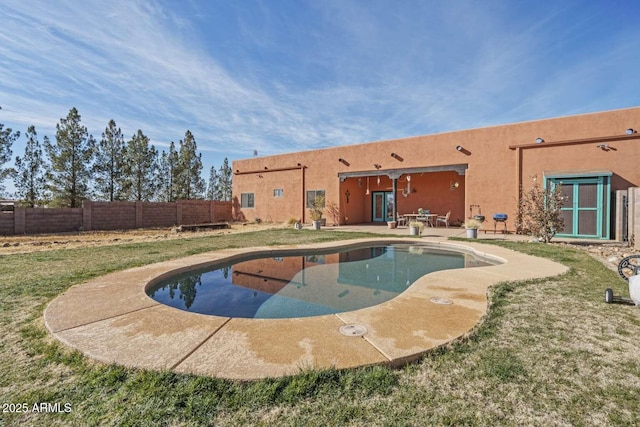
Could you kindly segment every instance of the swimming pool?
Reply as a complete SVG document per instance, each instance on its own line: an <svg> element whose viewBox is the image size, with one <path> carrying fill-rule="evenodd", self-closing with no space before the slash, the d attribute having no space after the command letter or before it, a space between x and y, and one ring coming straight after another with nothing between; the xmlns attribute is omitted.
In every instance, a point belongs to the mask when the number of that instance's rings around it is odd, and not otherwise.
<svg viewBox="0 0 640 427"><path fill-rule="evenodd" d="M380 304L398 296L422 276L436 271L492 265L471 254L444 250L412 243L408 244L391 244L317 251L300 251L296 254L289 253L285 256L248 256L242 259L170 276L152 284L145 292L156 301L188 312L234 318L258 318L269 319L317 316L352 311Z"/></svg>

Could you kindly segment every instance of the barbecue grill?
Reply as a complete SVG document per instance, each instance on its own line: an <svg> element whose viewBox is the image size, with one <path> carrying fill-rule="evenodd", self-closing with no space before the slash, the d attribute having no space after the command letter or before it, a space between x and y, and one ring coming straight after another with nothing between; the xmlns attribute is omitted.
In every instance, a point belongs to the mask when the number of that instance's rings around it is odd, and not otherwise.
<svg viewBox="0 0 640 427"><path fill-rule="evenodd" d="M503 213L497 213L493 215L494 225L494 234L496 234L497 224L499 223L503 223L504 225L503 233L506 234L507 232L507 227L506 222L508 218L508 215Z"/></svg>

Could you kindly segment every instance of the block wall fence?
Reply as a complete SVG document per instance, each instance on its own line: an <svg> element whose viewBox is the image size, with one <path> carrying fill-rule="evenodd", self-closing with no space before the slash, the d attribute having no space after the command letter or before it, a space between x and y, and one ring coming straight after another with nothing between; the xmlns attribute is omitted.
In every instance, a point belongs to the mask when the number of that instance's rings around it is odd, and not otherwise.
<svg viewBox="0 0 640 427"><path fill-rule="evenodd" d="M161 227L168 227L180 225L210 223L232 221L232 201L222 201L184 200L174 202L95 202L84 200L81 208L31 208L15 207L14 212L0 212L0 235L13 235L70 232L98 230L114 230Z"/></svg>

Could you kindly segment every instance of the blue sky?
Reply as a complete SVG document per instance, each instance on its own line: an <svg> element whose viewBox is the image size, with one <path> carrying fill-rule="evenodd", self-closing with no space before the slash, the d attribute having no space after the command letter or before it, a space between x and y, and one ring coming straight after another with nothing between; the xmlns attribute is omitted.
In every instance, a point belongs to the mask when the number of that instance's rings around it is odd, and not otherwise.
<svg viewBox="0 0 640 427"><path fill-rule="evenodd" d="M204 158L206 176L211 165L218 167L226 156L229 160L265 155L636 106L640 105L640 24L640 1L628 1L392 0L267 0L156 0L56 0L2 0L0 12L0 122L23 133L32 124L40 136L55 137L55 126L74 106L79 110L83 123L98 140L110 119L114 119L128 139L140 128L160 150L181 139L188 128L193 133ZM14 156L24 154L24 137L14 147Z"/></svg>

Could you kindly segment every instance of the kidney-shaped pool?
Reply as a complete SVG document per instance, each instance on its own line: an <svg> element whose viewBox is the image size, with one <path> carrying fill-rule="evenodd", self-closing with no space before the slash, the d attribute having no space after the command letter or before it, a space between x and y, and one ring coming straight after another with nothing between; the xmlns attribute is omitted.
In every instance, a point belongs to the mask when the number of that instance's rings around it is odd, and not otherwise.
<svg viewBox="0 0 640 427"><path fill-rule="evenodd" d="M390 244L319 251L303 251L285 256L250 257L170 276L150 285L146 291L148 295L158 302L189 312L235 318L288 318L324 315L351 311L380 304L396 297L422 276L436 271L492 265L486 260L482 260L471 254L444 250L413 244Z"/></svg>

